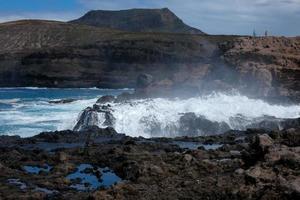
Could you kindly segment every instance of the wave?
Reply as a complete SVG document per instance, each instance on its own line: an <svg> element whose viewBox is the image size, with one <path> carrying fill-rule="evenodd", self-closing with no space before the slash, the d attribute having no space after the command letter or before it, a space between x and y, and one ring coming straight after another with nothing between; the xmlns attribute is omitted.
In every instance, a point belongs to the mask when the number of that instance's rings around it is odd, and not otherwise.
<svg viewBox="0 0 300 200"><path fill-rule="evenodd" d="M11 104L19 102L21 99L17 98L13 98L15 99L0 99L0 103L5 104Z"/></svg>
<svg viewBox="0 0 300 200"><path fill-rule="evenodd" d="M273 116L277 118L296 118L300 117L300 106L298 105L287 106L277 105L272 105L260 100L251 99L245 96L239 95L215 94L209 96L192 98L183 100L179 99L172 100L159 98L155 99L137 100L124 103L118 103L112 104L113 108L112 114L116 119L115 128L118 132L125 133L131 136L138 136L151 137L155 134L155 136L174 136L174 129L178 128L180 118L182 114L192 112L199 116L203 116L209 120L219 122L225 122L233 129L241 129L247 125L233 121L232 118L238 116L243 116L249 120L264 116ZM154 133L158 126L159 127L160 133ZM246 120L244 123L248 123Z"/></svg>

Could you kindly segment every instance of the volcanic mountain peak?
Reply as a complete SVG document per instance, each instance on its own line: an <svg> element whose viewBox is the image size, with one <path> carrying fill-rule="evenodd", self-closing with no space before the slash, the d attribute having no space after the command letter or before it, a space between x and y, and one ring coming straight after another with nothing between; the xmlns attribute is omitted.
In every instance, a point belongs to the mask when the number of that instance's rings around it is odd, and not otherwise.
<svg viewBox="0 0 300 200"><path fill-rule="evenodd" d="M100 27L104 27L117 29L126 31L141 32L164 32L177 33L200 34L206 34L201 31L195 28L191 27L187 25L171 11L167 7L162 9L134 9L126 10L112 11L96 10L90 11L80 18L76 20L70 21L73 23L82 24Z"/></svg>

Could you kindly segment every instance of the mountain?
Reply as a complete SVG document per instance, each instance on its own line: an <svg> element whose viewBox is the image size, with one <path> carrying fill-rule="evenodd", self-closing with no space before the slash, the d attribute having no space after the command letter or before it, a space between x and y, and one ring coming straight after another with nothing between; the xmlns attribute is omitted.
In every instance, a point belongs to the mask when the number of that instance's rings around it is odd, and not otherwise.
<svg viewBox="0 0 300 200"><path fill-rule="evenodd" d="M106 11L100 10L90 11L80 18L70 22L74 23L87 25L101 27L117 29L125 31L140 32L160 32L179 33L200 34L204 34L203 32L195 28L191 27L187 25L172 12L167 8L161 9L135 9L115 11Z"/></svg>

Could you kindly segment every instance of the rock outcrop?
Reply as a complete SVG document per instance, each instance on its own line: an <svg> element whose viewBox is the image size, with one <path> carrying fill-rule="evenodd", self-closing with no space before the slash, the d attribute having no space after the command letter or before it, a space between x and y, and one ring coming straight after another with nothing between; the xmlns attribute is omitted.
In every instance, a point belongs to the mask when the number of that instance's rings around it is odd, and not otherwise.
<svg viewBox="0 0 300 200"><path fill-rule="evenodd" d="M230 65L235 67L239 74L238 80L241 85L241 90L247 91L253 95L265 96L270 98L279 96L283 98L285 97L299 100L299 92L300 84L299 80L300 70L300 38L298 37L291 38L281 37L242 37L230 42L221 44L220 46L224 51L224 60Z"/></svg>
<svg viewBox="0 0 300 200"><path fill-rule="evenodd" d="M206 136L202 137L162 138L147 139L143 138L132 138L117 134L112 128L102 129L93 128L85 132L64 131L51 133L43 133L31 138L0 137L0 199L7 199L55 199L143 199L147 200L158 199L253 199L299 199L300 195L299 185L300 155L299 143L300 139L299 128L292 131L283 130L267 134L262 131L227 133L223 135ZM101 181L102 173L113 172L124 181L104 187L96 186L91 190L91 185L88 181L77 190L74 184L80 184L80 180L95 175L95 179L105 183L105 178ZM37 174L28 173L23 166L33 166L42 167L46 164L51 167L50 171L41 171ZM67 179L68 175L76 172L78 166L85 163L89 163L90 167L81 171L79 179L71 180ZM203 148L203 140L215 144L225 144L218 148L209 149ZM199 148L188 148L180 146L180 142L194 145L198 144ZM105 171L97 174L97 166L107 167ZM241 136L245 137L244 142L236 140Z"/></svg>
<svg viewBox="0 0 300 200"><path fill-rule="evenodd" d="M180 123L179 133L183 135L194 136L201 135L205 135L222 134L230 130L230 129L229 125L224 122L219 123L219 122L210 121L203 116L197 116L193 113L186 113L180 118L179 125Z"/></svg>

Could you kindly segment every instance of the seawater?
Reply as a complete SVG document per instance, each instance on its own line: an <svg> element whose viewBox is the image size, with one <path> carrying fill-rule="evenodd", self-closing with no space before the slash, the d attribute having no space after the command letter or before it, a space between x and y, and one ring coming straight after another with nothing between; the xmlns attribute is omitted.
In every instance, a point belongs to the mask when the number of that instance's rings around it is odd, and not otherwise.
<svg viewBox="0 0 300 200"><path fill-rule="evenodd" d="M175 99L171 100L158 98L154 99L138 100L125 103L112 104L113 108L113 112L112 113L116 119L115 129L119 132L129 134L130 136L159 137L172 137L177 136L176 130L178 129L180 117L185 113L192 112L198 116L202 115L209 120L219 122L226 122L232 129L239 130L243 130L243 128L249 122L263 116L271 116L279 118L296 118L300 117L300 105L291 105L287 106L270 104L262 100L253 99L237 94L217 94L207 95L209 96L191 98L189 99ZM231 120L232 117L235 117L239 115L244 116L247 120L242 124ZM159 126L160 133L153 132L153 126L155 130Z"/></svg>
<svg viewBox="0 0 300 200"><path fill-rule="evenodd" d="M118 95L125 91L131 92L131 89L122 89L118 90L104 89L90 88L86 89L82 88L72 89L61 89L39 88L0 88L0 135L18 135L22 137L29 137L45 131L50 131L72 129L77 120L79 112L88 106L92 106L96 102L98 98L104 95ZM55 100L59 100L61 99L76 99L77 101L65 104L52 104L48 101Z"/></svg>
<svg viewBox="0 0 300 200"><path fill-rule="evenodd" d="M262 100L253 99L237 94L213 94L208 96L185 99L164 99L160 98L137 100L121 103L112 103L112 113L116 119L115 128L117 132L126 134L130 136L157 137L163 136L168 137L176 136L172 130L178 127L179 120L183 113L192 112L199 116L201 115L212 121L225 122L233 129L241 129L245 124L234 123L229 119L238 115L242 115L249 120L266 115L281 118L296 118L300 117L300 105L291 105L287 106L270 104ZM72 129L75 125L78 119L79 114L83 109L96 103L97 99L104 95L117 95L125 91L124 90L86 89L58 89L36 88L2 88L0 91L0 135L18 135L22 137L27 137L32 136L44 131L50 131ZM53 104L49 103L50 100L67 99L70 98L78 100L74 102L65 104ZM153 135L153 127L159 126L162 131ZM124 89L129 92L133 90ZM105 116L99 114L100 118Z"/></svg>

